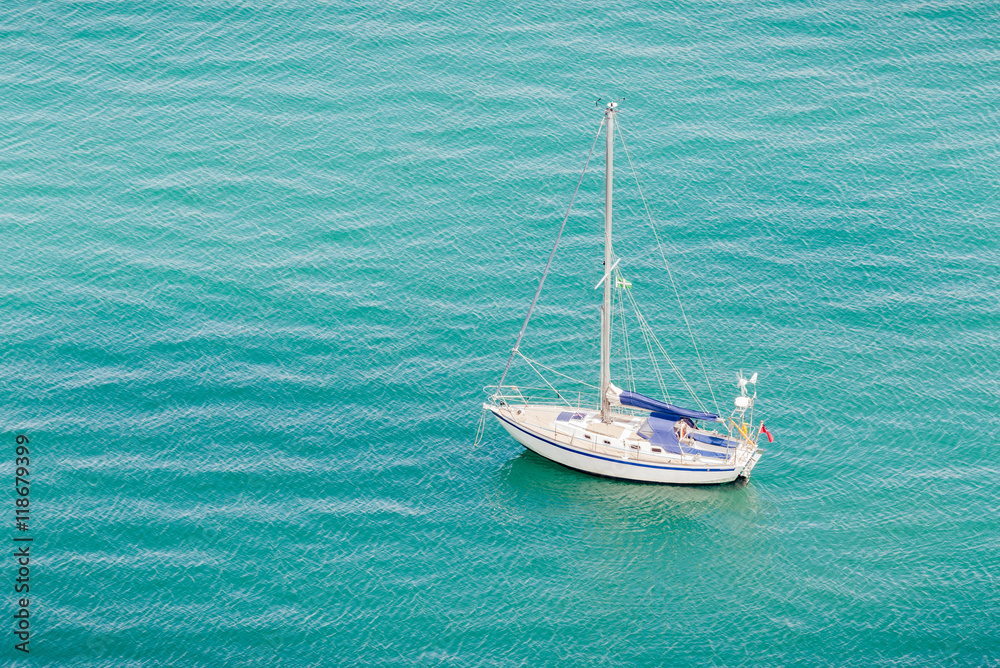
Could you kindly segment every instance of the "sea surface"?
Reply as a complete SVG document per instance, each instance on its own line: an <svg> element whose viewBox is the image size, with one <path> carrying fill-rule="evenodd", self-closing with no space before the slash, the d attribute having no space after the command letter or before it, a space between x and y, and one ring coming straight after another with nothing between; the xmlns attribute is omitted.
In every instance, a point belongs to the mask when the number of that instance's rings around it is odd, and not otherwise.
<svg viewBox="0 0 1000 668"><path fill-rule="evenodd" d="M554 3L420 2L277 2L8 2L0 10L0 467L6 477L0 574L0 663L14 666L1000 666L1000 7L996 2L861 0ZM619 99L624 140L616 152L615 247L644 314L701 402L729 414L739 373L759 373L757 413L775 437L747 484L700 488L629 484L574 473L523 450L491 419L475 444L485 385L497 384L601 121L601 105ZM597 380L604 158L600 141L522 347L526 356L590 384ZM30 656L14 649L14 535L31 535ZM30 532L14 529L14 448L16 434L30 438ZM632 176L631 158L698 348L691 341ZM650 367L638 365L637 388L662 397ZM665 374L671 401L694 406L673 374ZM508 380L522 386L542 382L520 361Z"/></svg>

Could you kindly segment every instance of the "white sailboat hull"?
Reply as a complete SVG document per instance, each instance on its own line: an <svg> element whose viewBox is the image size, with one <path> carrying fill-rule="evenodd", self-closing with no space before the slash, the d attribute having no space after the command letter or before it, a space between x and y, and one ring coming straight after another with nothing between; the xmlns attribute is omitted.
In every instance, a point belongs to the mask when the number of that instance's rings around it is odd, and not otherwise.
<svg viewBox="0 0 1000 668"><path fill-rule="evenodd" d="M617 453L595 450L587 451L583 448L571 445L573 439L565 439L551 430L544 434L542 429L518 421L516 415L507 410L491 408L492 413L515 440L526 448L545 458L574 470L605 477L638 482L686 485L706 485L730 483L741 477L749 477L750 471L761 455L757 452L748 452L744 458L734 457L727 462L709 463L655 462L628 452Z"/></svg>

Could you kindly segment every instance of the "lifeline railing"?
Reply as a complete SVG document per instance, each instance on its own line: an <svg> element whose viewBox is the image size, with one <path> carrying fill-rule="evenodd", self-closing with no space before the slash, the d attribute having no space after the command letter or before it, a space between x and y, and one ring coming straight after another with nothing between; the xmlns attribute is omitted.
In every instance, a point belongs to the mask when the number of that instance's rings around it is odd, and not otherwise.
<svg viewBox="0 0 1000 668"><path fill-rule="evenodd" d="M491 385L484 387L484 391L489 395L490 400L498 404L517 405L542 405L565 406L578 409L593 408L599 404L589 392L585 398L583 391L575 392L560 391L553 388L527 387L509 385L499 386Z"/></svg>

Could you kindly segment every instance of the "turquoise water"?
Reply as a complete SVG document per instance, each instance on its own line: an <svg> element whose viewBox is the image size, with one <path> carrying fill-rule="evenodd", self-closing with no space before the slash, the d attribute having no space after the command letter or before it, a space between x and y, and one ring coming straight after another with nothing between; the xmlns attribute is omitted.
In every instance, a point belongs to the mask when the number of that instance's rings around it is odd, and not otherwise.
<svg viewBox="0 0 1000 668"><path fill-rule="evenodd" d="M5 626L2 661L46 665L645 665L852 666L999 665L1000 289L1000 88L999 9L989 2L752 2L567 4L407 3L13 3L0 10L0 238L1 412L8 474L17 432L32 439L32 657L24 661ZM737 370L761 373L759 408L775 439L747 485L692 489L617 483L572 472L523 451L494 423L473 448L483 386L498 380L600 119L596 98L623 97L621 122L705 359L711 391L699 368L622 161L615 222L636 298L705 402L731 403ZM584 185L523 349L563 373L596 380L603 160L599 155ZM14 611L12 560L0 574L4 610ZM530 382L530 371L518 366L511 380Z"/></svg>

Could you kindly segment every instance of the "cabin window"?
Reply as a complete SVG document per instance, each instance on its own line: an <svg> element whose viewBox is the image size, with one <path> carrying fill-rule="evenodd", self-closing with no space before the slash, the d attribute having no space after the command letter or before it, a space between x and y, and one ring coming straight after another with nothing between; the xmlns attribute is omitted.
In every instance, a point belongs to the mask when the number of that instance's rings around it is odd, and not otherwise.
<svg viewBox="0 0 1000 668"><path fill-rule="evenodd" d="M610 445L612 443L609 440L605 439L604 438L603 443L606 444Z"/></svg>
<svg viewBox="0 0 1000 668"><path fill-rule="evenodd" d="M652 447L651 450L652 452L657 453L661 453L662 451L662 449L657 447Z"/></svg>

